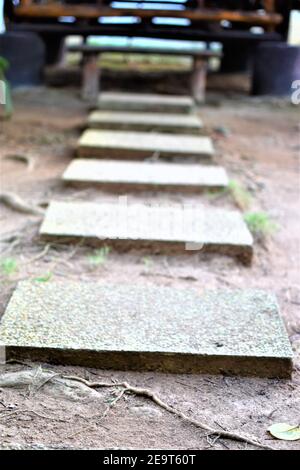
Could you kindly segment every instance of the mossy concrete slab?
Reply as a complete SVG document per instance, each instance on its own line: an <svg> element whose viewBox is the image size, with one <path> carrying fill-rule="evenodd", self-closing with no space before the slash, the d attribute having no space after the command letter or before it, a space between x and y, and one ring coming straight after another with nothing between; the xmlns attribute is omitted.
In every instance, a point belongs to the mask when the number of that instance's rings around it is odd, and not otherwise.
<svg viewBox="0 0 300 470"><path fill-rule="evenodd" d="M214 150L212 142L209 137L184 135L176 135L164 133L134 132L127 131L101 130L88 129L82 135L78 143L78 157L97 158L145 158L153 156L155 154L159 157L187 157L191 156L206 159L211 159L214 154Z"/></svg>
<svg viewBox="0 0 300 470"><path fill-rule="evenodd" d="M211 189L225 189L228 185L228 177L224 168L210 165L189 165L170 163L157 163L122 161L89 159L74 159L70 164L63 176L63 180L68 183L79 184L98 185L103 189L112 189L113 191L129 189L139 190L152 189L196 192Z"/></svg>
<svg viewBox="0 0 300 470"><path fill-rule="evenodd" d="M66 364L114 369L153 370L177 373L220 373L277 377L287 377L291 374L292 352L284 326L279 314L276 300L273 295L260 291L214 291L201 294L196 290L178 289L163 287L74 282L42 283L26 281L19 284L9 303L0 325L0 345L6 346L7 358L28 359Z"/></svg>
<svg viewBox="0 0 300 470"><path fill-rule="evenodd" d="M194 100L188 96L139 93L115 92L102 92L99 97L98 104L98 108L105 110L130 111L156 112L175 113L189 113L193 111L195 106Z"/></svg>
<svg viewBox="0 0 300 470"><path fill-rule="evenodd" d="M240 213L216 208L205 208L198 205L149 205L141 203L127 204L127 199L120 198L119 202L113 203L67 202L51 202L40 230L40 235L45 239L65 242L69 240L81 240L86 243L95 246L107 244L121 250L145 248L152 252L205 252L216 252L235 256L245 263L251 263L253 248L253 239Z"/></svg>
<svg viewBox="0 0 300 470"><path fill-rule="evenodd" d="M94 111L88 118L88 124L89 128L107 129L141 131L151 131L177 133L197 134L201 133L203 126L202 122L196 114L191 114L187 115L179 114L152 113L112 111Z"/></svg>

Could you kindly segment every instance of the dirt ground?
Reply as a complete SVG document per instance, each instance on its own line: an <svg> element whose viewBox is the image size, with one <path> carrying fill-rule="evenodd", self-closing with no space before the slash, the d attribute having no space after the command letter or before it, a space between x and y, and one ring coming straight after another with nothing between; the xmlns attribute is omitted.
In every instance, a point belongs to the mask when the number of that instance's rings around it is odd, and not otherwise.
<svg viewBox="0 0 300 470"><path fill-rule="evenodd" d="M46 248L37 233L42 217L17 213L0 202L1 268L0 317L18 280L42 278L52 280L74 279L175 286L194 289L259 287L274 292L277 296L295 354L294 371L292 380L262 379L221 376L175 375L98 370L42 364L43 369L95 380L127 381L134 385L147 387L158 393L168 404L217 429L230 430L249 435L278 449L300 449L300 442L275 441L267 432L269 425L279 422L300 424L300 336L299 235L300 231L299 202L300 109L284 101L249 98L244 92L248 83L229 95L226 89L220 90L221 78L215 82L220 89L209 94L208 103L199 110L217 149L216 161L226 167L231 178L244 185L252 196L251 211L265 211L277 223L278 229L265 243L256 243L253 267L244 267L233 259L217 255L147 256L138 252L110 253L100 266L91 264L92 248L52 245ZM245 444L222 438L212 441L205 431L198 429L163 410L147 399L129 395L117 403L104 418L99 418L115 395L111 389L100 390L99 399L71 399L53 392L49 386L30 393L28 389L0 388L0 448L91 448L238 449L252 448ZM15 111L12 120L0 122L1 191L13 191L32 204L45 208L50 199L111 200L114 196L97 190L64 188L59 178L73 156L76 144L87 115L86 107L79 98L77 88L39 88L14 92ZM186 198L209 205L235 207L235 200L227 193L213 198L209 193ZM38 364L6 364L0 372L26 370ZM158 200L158 194L143 193L138 196L130 194L129 199ZM34 166L28 167L22 161L6 157L17 154L29 156ZM184 196L180 194L163 194L163 200L182 201ZM187 92L177 79L173 92ZM153 80L154 91L161 91L163 84Z"/></svg>

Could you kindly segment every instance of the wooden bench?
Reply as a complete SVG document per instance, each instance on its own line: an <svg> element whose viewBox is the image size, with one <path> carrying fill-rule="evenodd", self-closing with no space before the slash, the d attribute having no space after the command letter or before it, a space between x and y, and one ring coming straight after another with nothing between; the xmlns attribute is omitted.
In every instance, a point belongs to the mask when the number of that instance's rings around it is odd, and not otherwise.
<svg viewBox="0 0 300 470"><path fill-rule="evenodd" d="M145 2L131 2L120 0L114 6L111 0L42 0L19 0L13 7L7 23L7 28L13 31L28 31L40 34L45 44L47 55L46 60L48 65L58 62L61 53L63 38L68 35L82 35L86 37L90 35L139 37L209 41L219 41L223 43L241 42L245 45L259 42L285 40L287 35L289 14L291 7L291 1L265 0L258 2L251 0L236 1L228 0L188 0L184 3L178 4L178 0L164 0L158 3L149 0ZM240 54L233 54L238 63L244 53L239 50ZM258 25L261 29L261 35L251 28ZM231 55L231 51L224 49L224 57ZM133 23L124 21L126 17L132 18ZM173 24L169 23L170 18L176 21Z"/></svg>
<svg viewBox="0 0 300 470"><path fill-rule="evenodd" d="M132 8L112 8L106 5L103 0L98 0L97 4L89 3L65 4L59 0L47 0L42 4L38 3L34 0L20 0L20 3L14 7L14 14L20 18L50 18L55 19L65 16L73 16L77 19L92 20L101 17L127 16L132 15L137 16L144 20L152 19L154 17L167 17L186 18L196 22L209 22L218 23L223 20L227 21L252 25L264 26L272 28L282 22L282 16L276 12L275 4L275 0L263 0L264 11L250 10L246 11L237 9L221 8L210 8L206 6L206 0L197 0L198 5L197 8L188 8L177 10L165 8L164 10L155 8L155 4L152 9ZM172 0L161 1L166 4L172 4ZM120 0L120 4L125 0ZM151 0L147 0L150 5Z"/></svg>
<svg viewBox="0 0 300 470"><path fill-rule="evenodd" d="M94 102L97 98L100 91L101 72L98 61L100 54L105 52L134 53L162 55L191 56L193 59L193 68L190 83L191 94L196 103L202 103L205 99L206 81L208 64L208 60L212 58L222 58L221 52L204 49L198 49L193 46L189 49L185 47L181 50L169 47L160 48L156 47L118 46L99 46L83 44L68 47L68 51L73 52L79 52L83 54L82 67L82 97L85 101Z"/></svg>

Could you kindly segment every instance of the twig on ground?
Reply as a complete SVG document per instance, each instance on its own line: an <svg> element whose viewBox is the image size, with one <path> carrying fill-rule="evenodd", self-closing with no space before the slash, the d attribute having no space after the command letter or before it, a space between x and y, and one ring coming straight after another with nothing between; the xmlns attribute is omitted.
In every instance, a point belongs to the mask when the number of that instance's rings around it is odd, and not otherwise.
<svg viewBox="0 0 300 470"><path fill-rule="evenodd" d="M181 381L177 380L176 379L176 383L181 384L181 385L191 389L196 390L196 386L192 386Z"/></svg>
<svg viewBox="0 0 300 470"><path fill-rule="evenodd" d="M273 408L275 409L271 410L271 412L267 413L266 414L267 417L270 418L272 417L274 413L279 409L277 408Z"/></svg>
<svg viewBox="0 0 300 470"><path fill-rule="evenodd" d="M41 418L46 419L64 422L66 422L66 421L59 418L51 417L43 415L33 410L27 409L20 409L16 410L6 410L7 412L7 414L2 414L0 417L1 420L6 420L11 418L12 416L13 415L21 413L26 413L33 414Z"/></svg>
<svg viewBox="0 0 300 470"><path fill-rule="evenodd" d="M222 430L226 431L226 429L219 423L215 420L214 423L219 426Z"/></svg>
<svg viewBox="0 0 300 470"><path fill-rule="evenodd" d="M158 272L156 271L151 272L145 271L141 271L140 274L141 276L148 277L158 277L156 276L163 277L169 279L176 279L188 281L196 281L199 280L195 277L190 275L184 276L178 276L165 273Z"/></svg>
<svg viewBox="0 0 300 470"><path fill-rule="evenodd" d="M0 194L0 201L8 207L14 210L15 211L22 213L36 215L44 215L44 211L40 208L36 206L33 206L24 201L20 196L14 193L10 192L3 192L1 193Z"/></svg>
<svg viewBox="0 0 300 470"><path fill-rule="evenodd" d="M250 444L253 446L267 450L276 450L272 447L261 443L252 438L233 432L217 430L204 423L191 418L182 412L171 407L167 403L160 399L160 397L151 390L146 388L141 388L132 386L126 382L113 383L99 382L90 382L82 378L75 376L65 376L63 374L61 378L78 381L91 388L112 387L123 387L124 392L117 401L127 392L130 392L138 396L142 396L148 398L162 408L170 413L199 428L203 429L216 436L227 439Z"/></svg>
<svg viewBox="0 0 300 470"><path fill-rule="evenodd" d="M210 438L210 435L208 435L207 434L206 439L210 447L213 447L218 440L219 440L220 436L219 433L217 436L216 434L214 438Z"/></svg>
<svg viewBox="0 0 300 470"><path fill-rule="evenodd" d="M230 450L230 449L224 442L223 443L221 439L219 439L219 443L223 446L228 450Z"/></svg>
<svg viewBox="0 0 300 470"><path fill-rule="evenodd" d="M60 374L58 373L54 373L53 375L44 380L44 382L43 382L37 387L36 388L34 391L34 393L36 393L49 382L55 377L60 376Z"/></svg>
<svg viewBox="0 0 300 470"><path fill-rule="evenodd" d="M31 396L32 392L32 388L34 385L35 380L39 375L42 370L42 367L39 365L34 372L34 375L31 383L28 387L28 396Z"/></svg>
<svg viewBox="0 0 300 470"><path fill-rule="evenodd" d="M11 155L7 155L3 158L6 160L13 160L22 162L26 164L28 168L29 171L33 170L34 166L35 166L35 162L33 158L26 155L20 154L9 154Z"/></svg>
<svg viewBox="0 0 300 470"><path fill-rule="evenodd" d="M100 418L100 420L102 420L107 416L109 412L124 395L126 393L126 389L122 389L120 393L111 401L104 412Z"/></svg>

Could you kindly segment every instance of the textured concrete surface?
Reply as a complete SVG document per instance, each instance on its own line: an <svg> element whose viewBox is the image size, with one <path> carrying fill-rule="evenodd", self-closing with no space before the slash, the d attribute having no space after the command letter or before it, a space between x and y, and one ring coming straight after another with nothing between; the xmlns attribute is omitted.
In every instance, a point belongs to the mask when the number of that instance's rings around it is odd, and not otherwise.
<svg viewBox="0 0 300 470"><path fill-rule="evenodd" d="M194 107L194 102L192 98L187 96L155 94L137 93L115 92L104 92L99 95L98 107L103 110L137 111L182 113L189 113L193 111Z"/></svg>
<svg viewBox="0 0 300 470"><path fill-rule="evenodd" d="M75 159L70 164L63 176L64 182L97 184L104 188L110 188L114 190L127 188L142 189L157 187L157 189L197 191L205 189L220 189L225 188L228 184L228 178L225 169L220 167L205 165L189 165L170 163L154 163L89 159Z"/></svg>
<svg viewBox="0 0 300 470"><path fill-rule="evenodd" d="M285 329L279 314L276 301L273 296L262 291L214 291L200 294L195 290L142 286L68 282L54 283L27 282L20 283L15 291L2 319L0 327L0 345L6 345L8 357L26 358L107 368L159 370L173 372L186 372L223 373L285 377L291 373L292 352Z"/></svg>
<svg viewBox="0 0 300 470"><path fill-rule="evenodd" d="M253 247L253 239L242 217L239 212L212 208L203 208L198 205L164 205L128 204L121 197L120 202L112 203L66 202L51 202L48 209L40 231L41 236L47 239L55 239L63 241L67 239L82 239L87 243L94 245L101 245L108 242L113 246L120 249L137 248L147 248L154 252L169 251L208 251L219 252L236 256L246 263L251 262Z"/></svg>
<svg viewBox="0 0 300 470"><path fill-rule="evenodd" d="M109 157L120 158L135 158L151 157L155 153L162 157L189 156L193 156L201 158L209 159L213 156L214 152L212 141L209 137L199 136L175 135L164 133L158 133L140 132L99 130L89 129L84 132L79 140L78 147L78 155L81 157L96 157L105 158Z"/></svg>
<svg viewBox="0 0 300 470"><path fill-rule="evenodd" d="M126 130L149 131L168 132L172 132L194 134L199 134L203 128L203 124L196 114L191 114L187 115L179 114L151 113L111 111L95 111L88 117L88 126L92 128Z"/></svg>

